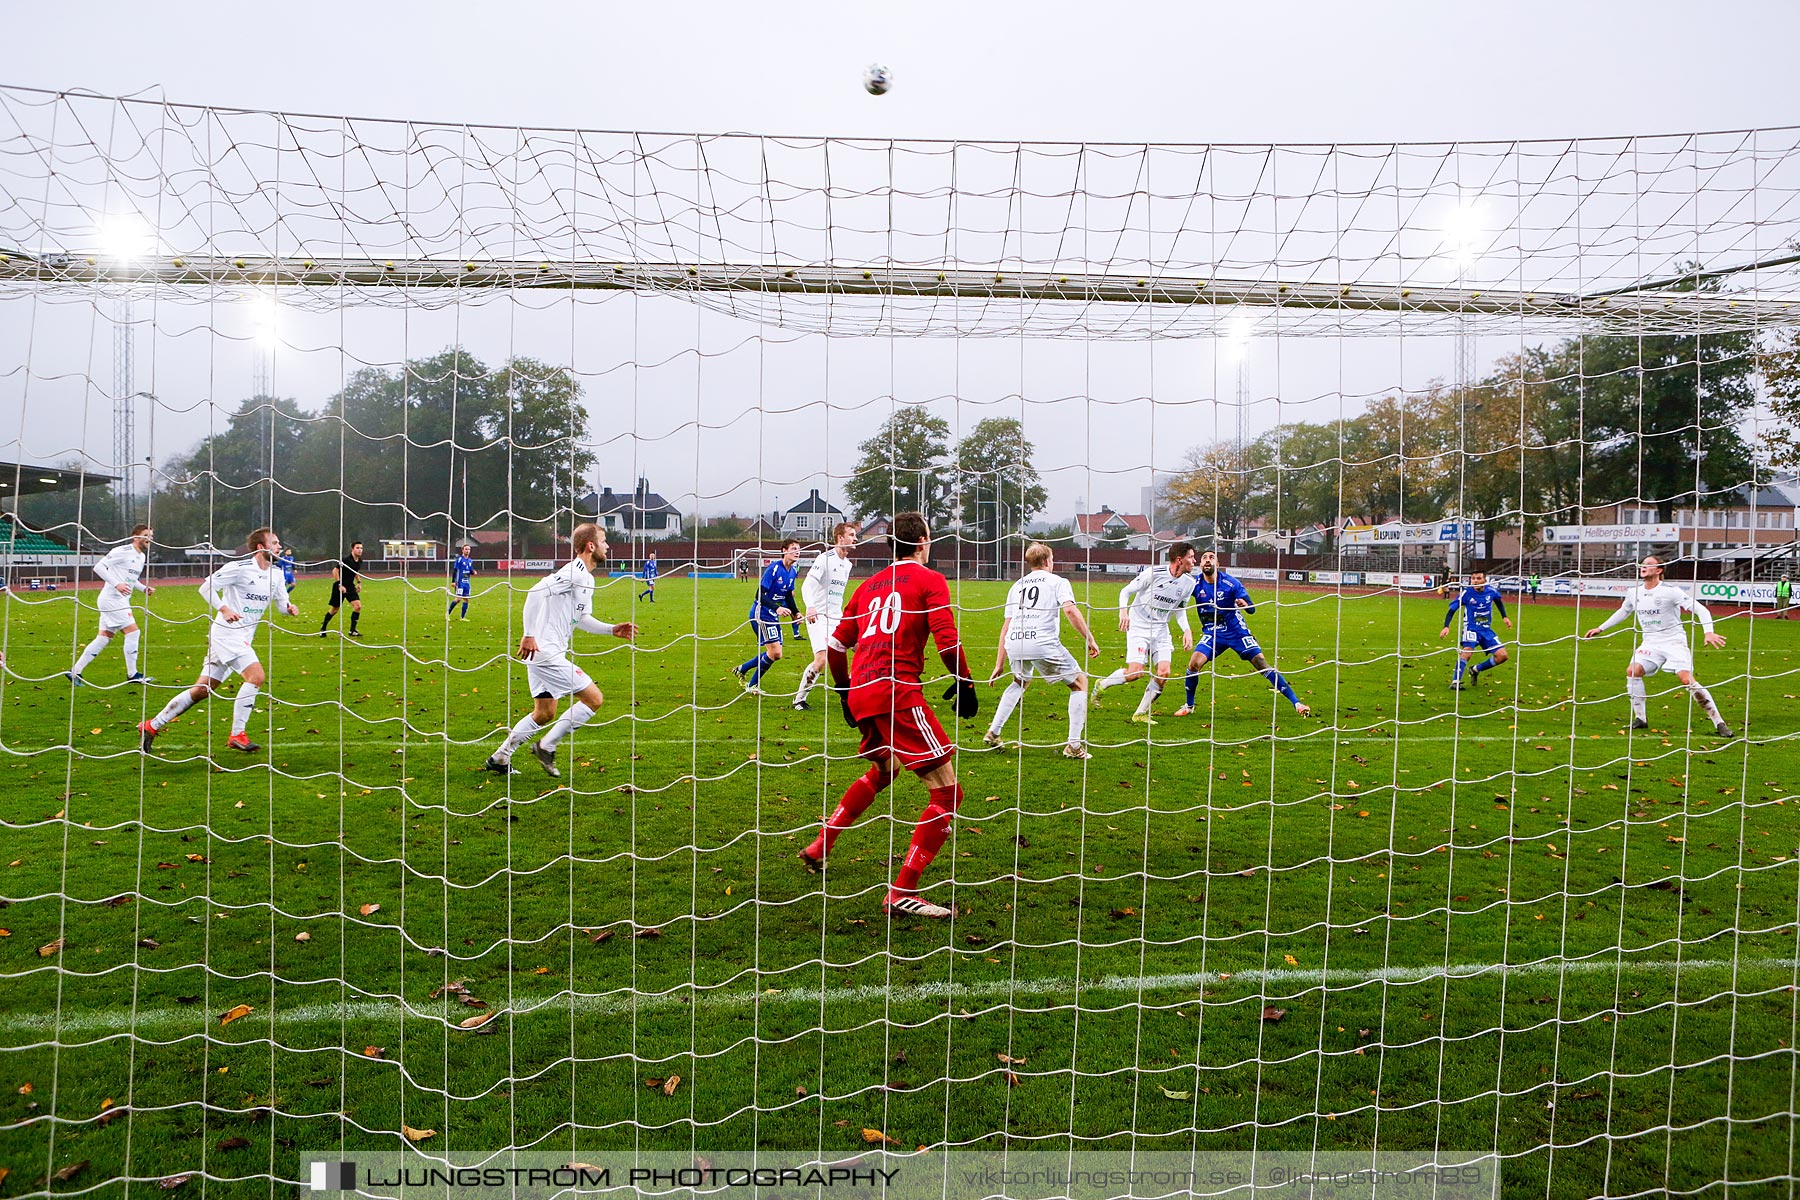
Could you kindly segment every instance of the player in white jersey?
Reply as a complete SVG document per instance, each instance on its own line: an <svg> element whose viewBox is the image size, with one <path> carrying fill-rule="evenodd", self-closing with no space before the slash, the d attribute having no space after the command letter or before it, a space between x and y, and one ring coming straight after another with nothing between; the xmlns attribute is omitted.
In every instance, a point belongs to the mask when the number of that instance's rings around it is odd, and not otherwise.
<svg viewBox="0 0 1800 1200"><path fill-rule="evenodd" d="M1195 546L1182 540L1170 546L1167 565L1146 568L1121 590L1119 628L1127 634L1127 666L1097 681L1096 696L1117 685L1143 677L1149 664L1155 669L1131 721L1155 725L1149 711L1169 678L1173 652L1168 623L1173 616L1181 628L1184 651L1192 652L1195 643L1185 605L1194 592L1191 575L1197 560Z"/></svg>
<svg viewBox="0 0 1800 1200"><path fill-rule="evenodd" d="M278 538L269 528L255 529L246 540L251 556L228 563L203 581L198 589L212 611L207 655L194 687L177 692L156 716L139 724L142 751L150 753L156 735L191 706L215 692L235 672L244 680L234 699L230 748L249 753L261 748L247 737L247 722L266 676L253 647L254 630L270 609L296 616L299 611L287 596L282 568L275 561L282 549Z"/></svg>
<svg viewBox="0 0 1800 1200"><path fill-rule="evenodd" d="M604 529L590 522L576 527L570 536L575 557L559 570L534 584L527 595L523 617L523 635L516 653L526 664L528 688L533 698L533 711L517 722L497 752L486 760L486 768L501 775L512 773L511 756L549 723L550 729L531 751L551 777L560 777L555 751L565 736L591 719L603 702L602 693L583 670L567 657L574 629L630 640L637 630L633 623L606 624L592 617L593 573L606 560L609 548ZM565 695L575 698L560 719L556 719L556 701Z"/></svg>
<svg viewBox="0 0 1800 1200"><path fill-rule="evenodd" d="M1719 736L1730 738L1734 734L1721 716L1708 690L1696 680L1683 612L1690 612L1703 629L1706 646L1722 648L1727 640L1715 632L1711 612L1684 590L1664 581L1664 566L1658 558L1651 556L1644 559L1639 572L1644 584L1627 593L1618 611L1584 635L1591 639L1635 614L1641 638L1627 671L1627 687L1634 729L1648 729L1645 677L1663 670L1674 673L1713 724Z"/></svg>
<svg viewBox="0 0 1800 1200"><path fill-rule="evenodd" d="M99 627L97 636L84 649L67 676L75 686L84 686L83 671L106 647L116 634L121 634L128 682L147 683L155 682L137 669L139 632L131 602L132 592L142 590L148 597L155 589L141 581L153 532L148 525L139 524L133 528L130 540L113 548L94 565L93 571L104 582L98 601Z"/></svg>
<svg viewBox="0 0 1800 1200"><path fill-rule="evenodd" d="M815 656L803 673L792 704L795 710L810 711L807 697L811 689L826 672L828 643L832 632L842 617L847 586L853 565L851 554L856 544L858 527L852 522L839 522L833 527L831 545L821 551L807 570L800 589L800 597L805 609L805 631Z"/></svg>
<svg viewBox="0 0 1800 1200"><path fill-rule="evenodd" d="M1023 559L1028 572L1012 586L1007 596L1004 621L989 684L997 683L1003 672L1003 662L1010 663L1013 678L1001 698L983 741L991 747L1004 748L1001 732L1034 674L1069 687L1069 735L1063 751L1065 757L1080 759L1092 757L1082 743L1087 711L1086 675L1078 661L1061 643L1059 621L1064 614L1084 639L1089 658L1099 655L1099 647L1075 600L1069 581L1055 574L1053 555L1048 544L1034 543L1027 547Z"/></svg>

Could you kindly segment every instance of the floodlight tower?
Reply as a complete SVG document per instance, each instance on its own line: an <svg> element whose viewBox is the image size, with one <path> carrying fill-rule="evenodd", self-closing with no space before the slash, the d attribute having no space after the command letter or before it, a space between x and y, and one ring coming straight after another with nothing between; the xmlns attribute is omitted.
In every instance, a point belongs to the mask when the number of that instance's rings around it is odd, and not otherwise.
<svg viewBox="0 0 1800 1200"><path fill-rule="evenodd" d="M140 394L135 387L134 370L135 331L133 303L129 290L121 293L115 303L113 334L113 430L112 461L120 479L116 496L119 521L128 530L135 517L134 477L135 449L135 403ZM116 216L101 218L97 229L102 255L125 267L154 250L154 240L145 226L136 217Z"/></svg>
<svg viewBox="0 0 1800 1200"><path fill-rule="evenodd" d="M1235 372L1235 399L1234 448L1232 466L1234 472L1244 471L1248 399L1247 359L1254 328L1251 318L1238 314L1226 322L1225 357L1233 364ZM1234 497L1242 490L1243 480L1234 480ZM1241 531L1234 521L1233 544L1237 541ZM1242 513L1237 511L1236 518L1241 521Z"/></svg>
<svg viewBox="0 0 1800 1200"><path fill-rule="evenodd" d="M1451 212L1444 229L1445 247L1455 269L1455 281L1459 294L1466 289L1479 253L1482 240L1482 217L1476 204L1464 200ZM1452 372L1452 384L1457 402L1457 422L1458 464L1466 464L1466 409L1475 378L1475 335L1470 332L1467 310L1458 312ZM1458 511L1451 515L1457 523L1459 537L1452 544L1455 548L1455 569L1459 574L1465 565L1465 544L1460 537L1461 527L1467 515L1458 504Z"/></svg>

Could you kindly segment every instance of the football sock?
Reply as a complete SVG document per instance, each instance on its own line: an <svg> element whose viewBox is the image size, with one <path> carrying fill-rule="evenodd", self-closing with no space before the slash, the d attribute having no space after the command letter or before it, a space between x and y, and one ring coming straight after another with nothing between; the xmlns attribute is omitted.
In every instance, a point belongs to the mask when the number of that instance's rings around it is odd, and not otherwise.
<svg viewBox="0 0 1800 1200"><path fill-rule="evenodd" d="M509 762L515 750L524 744L543 727L529 713L515 724L500 748L492 757L503 762Z"/></svg>
<svg viewBox="0 0 1800 1200"><path fill-rule="evenodd" d="M245 731L248 720L254 710L256 699L260 689L247 681L242 684L233 701L232 734L236 735Z"/></svg>
<svg viewBox="0 0 1800 1200"><path fill-rule="evenodd" d="M1189 670L1184 679L1186 703L1190 708L1195 705L1200 674L1198 670Z"/></svg>
<svg viewBox="0 0 1800 1200"><path fill-rule="evenodd" d="M350 629L353 633L357 630L360 618L360 611L353 609L350 616Z"/></svg>
<svg viewBox="0 0 1800 1200"><path fill-rule="evenodd" d="M1068 707L1069 727L1069 745L1081 745L1088 711L1086 690L1073 690L1070 694Z"/></svg>
<svg viewBox="0 0 1800 1200"><path fill-rule="evenodd" d="M1274 667L1261 672L1272 686L1291 703L1297 705L1299 702L1296 695L1286 679Z"/></svg>
<svg viewBox="0 0 1800 1200"><path fill-rule="evenodd" d="M804 702L811 689L818 679L818 670L810 662L804 670L795 694L794 703Z"/></svg>
<svg viewBox="0 0 1800 1200"><path fill-rule="evenodd" d="M320 627L321 632L327 629L331 621L334 614L333 610L327 609L322 619Z"/></svg>
<svg viewBox="0 0 1800 1200"><path fill-rule="evenodd" d="M989 728L990 733L998 734L1005 725L1025 693L1025 687L1015 678L1004 691L997 705L995 714Z"/></svg>
<svg viewBox="0 0 1800 1200"><path fill-rule="evenodd" d="M757 685L765 674L773 667L774 661L764 652L758 656L754 663L749 679L751 685Z"/></svg>
<svg viewBox="0 0 1800 1200"><path fill-rule="evenodd" d="M469 615L469 602L464 599L462 614L465 617Z"/></svg>
<svg viewBox="0 0 1800 1200"><path fill-rule="evenodd" d="M1687 689L1695 701L1715 724L1720 723L1721 717L1708 690L1696 680L1693 684L1687 685Z"/></svg>
<svg viewBox="0 0 1800 1200"><path fill-rule="evenodd" d="M952 784L946 787L929 789L929 802L922 815L893 886L895 892L911 894L916 891L920 876L933 860L948 837L951 827L951 818L961 803L962 791L960 784Z"/></svg>
<svg viewBox="0 0 1800 1200"><path fill-rule="evenodd" d="M1469 660L1459 657L1456 664L1453 675L1453 682L1460 682L1462 679L1469 665Z"/></svg>
<svg viewBox="0 0 1800 1200"><path fill-rule="evenodd" d="M188 709L195 703L191 689L182 689L175 694L155 717L150 720L151 727L159 732Z"/></svg>
<svg viewBox="0 0 1800 1200"><path fill-rule="evenodd" d="M74 665L72 674L81 675L89 664L102 652L111 639L102 635L94 638L84 649Z"/></svg>
<svg viewBox="0 0 1800 1200"><path fill-rule="evenodd" d="M760 650L756 655L742 663L736 669L736 673L741 676L751 671L761 660L762 656Z"/></svg>
<svg viewBox="0 0 1800 1200"><path fill-rule="evenodd" d="M1163 691L1164 681L1152 674L1146 684L1144 694L1135 712L1139 715L1144 715L1149 713L1155 701Z"/></svg>
<svg viewBox="0 0 1800 1200"><path fill-rule="evenodd" d="M859 818L880 792L887 786L889 779L877 768L871 768L849 786L835 809L806 851L807 856L818 862L829 854L839 835Z"/></svg>
<svg viewBox="0 0 1800 1200"><path fill-rule="evenodd" d="M140 636L140 631L134 629L124 635L122 650L125 658L126 671L128 676L135 675L138 671L138 655Z"/></svg>
<svg viewBox="0 0 1800 1200"><path fill-rule="evenodd" d="M1473 669L1476 674L1492 669L1500 664L1491 653L1490 655L1474 665Z"/></svg>
<svg viewBox="0 0 1800 1200"><path fill-rule="evenodd" d="M551 727L541 740L540 745L553 751L567 734L587 723L595 714L596 711L577 699Z"/></svg>
<svg viewBox="0 0 1800 1200"><path fill-rule="evenodd" d="M1124 669L1120 668L1097 681L1096 686L1096 692L1103 692L1108 689L1124 682L1126 673Z"/></svg>
<svg viewBox="0 0 1800 1200"><path fill-rule="evenodd" d="M1635 719L1646 719L1646 684L1642 678L1627 676L1626 687L1632 714Z"/></svg>

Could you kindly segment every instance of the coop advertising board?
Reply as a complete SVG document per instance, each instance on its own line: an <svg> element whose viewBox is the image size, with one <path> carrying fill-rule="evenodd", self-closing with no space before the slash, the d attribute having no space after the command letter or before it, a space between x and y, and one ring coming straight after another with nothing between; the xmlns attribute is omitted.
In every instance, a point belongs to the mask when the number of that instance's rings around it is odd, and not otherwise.
<svg viewBox="0 0 1800 1200"><path fill-rule="evenodd" d="M1775 582L1699 581L1671 581L1676 586L1688 591L1704 604L1737 604L1742 605L1775 604ZM1544 580L1542 592L1549 595L1568 596L1621 597L1638 584L1636 580L1611 578L1589 579L1557 577Z"/></svg>
<svg viewBox="0 0 1800 1200"><path fill-rule="evenodd" d="M1609 525L1580 525L1546 526L1542 529L1543 541L1547 544L1677 542L1681 540L1681 530L1677 524L1613 524Z"/></svg>

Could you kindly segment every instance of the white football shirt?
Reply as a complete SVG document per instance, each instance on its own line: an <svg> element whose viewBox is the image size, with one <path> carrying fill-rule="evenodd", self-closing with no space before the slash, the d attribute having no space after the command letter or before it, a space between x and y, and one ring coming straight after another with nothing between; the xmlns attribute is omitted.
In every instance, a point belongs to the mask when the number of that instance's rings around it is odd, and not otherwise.
<svg viewBox="0 0 1800 1200"><path fill-rule="evenodd" d="M1050 571L1034 569L1013 584L1006 598L1005 616L1011 623L1008 629L1008 642L1029 642L1058 639L1062 605L1074 603L1073 589L1068 581Z"/></svg>
<svg viewBox="0 0 1800 1200"><path fill-rule="evenodd" d="M254 555L228 564L203 581L199 590L214 612L212 622L214 630L247 637L271 607L284 610L289 602L281 569L273 564L265 568L257 565ZM227 606L240 614L240 621L228 622L218 611Z"/></svg>
<svg viewBox="0 0 1800 1200"><path fill-rule="evenodd" d="M538 581L528 592L523 617L523 633L535 639L540 657L560 657L568 653L574 628L581 627L593 632L610 632L610 627L596 622L590 613L595 580L582 560L574 559L552 574Z"/></svg>
<svg viewBox="0 0 1800 1200"><path fill-rule="evenodd" d="M130 607L131 597L118 591L116 584L130 584L134 591L142 589L141 576L146 564L146 555L137 549L133 542L128 541L115 547L95 563L94 573L105 583L98 602L99 609L113 611Z"/></svg>
<svg viewBox="0 0 1800 1200"><path fill-rule="evenodd" d="M1603 629L1619 622L1627 615L1634 615L1644 644L1685 646L1688 642L1681 613L1690 611L1706 633L1713 633L1713 618L1706 607L1693 599L1686 590L1664 582L1652 588L1636 587L1626 594L1619 611L1602 624Z"/></svg>
<svg viewBox="0 0 1800 1200"><path fill-rule="evenodd" d="M1192 575L1173 576L1167 563L1143 569L1120 593L1120 609L1129 609L1131 626L1138 632L1149 632L1165 626L1172 617L1176 618L1184 631L1190 629L1185 605L1195 589Z"/></svg>
<svg viewBox="0 0 1800 1200"><path fill-rule="evenodd" d="M818 612L822 619L830 621L834 626L842 617L845 595L853 564L850 558L840 556L834 548L828 548L817 556L806 572L801 589L802 601L808 614Z"/></svg>

